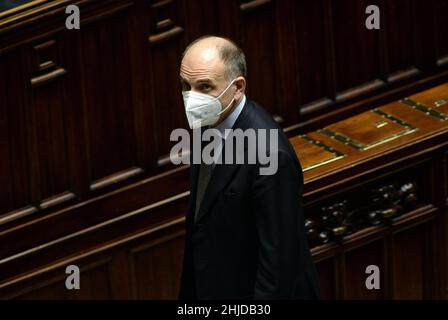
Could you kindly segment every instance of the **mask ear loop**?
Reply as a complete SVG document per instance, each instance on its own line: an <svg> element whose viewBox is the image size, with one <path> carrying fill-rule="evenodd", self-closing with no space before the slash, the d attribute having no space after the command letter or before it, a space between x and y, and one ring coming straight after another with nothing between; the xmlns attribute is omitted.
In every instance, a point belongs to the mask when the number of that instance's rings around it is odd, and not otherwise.
<svg viewBox="0 0 448 320"><path fill-rule="evenodd" d="M237 78L233 79L230 83L223 91L219 96L214 99L219 99L233 84L237 79L235 79Z"/></svg>
<svg viewBox="0 0 448 320"><path fill-rule="evenodd" d="M235 99L236 98L233 98L226 108L225 108L222 110L217 114L218 116L225 112L231 105L233 103Z"/></svg>
<svg viewBox="0 0 448 320"><path fill-rule="evenodd" d="M237 79L236 77L235 79L233 79L224 91L217 97L216 98L218 101L219 99L233 84ZM233 98L229 104L222 110L217 114L218 116L225 112L231 105L234 102L235 98Z"/></svg>

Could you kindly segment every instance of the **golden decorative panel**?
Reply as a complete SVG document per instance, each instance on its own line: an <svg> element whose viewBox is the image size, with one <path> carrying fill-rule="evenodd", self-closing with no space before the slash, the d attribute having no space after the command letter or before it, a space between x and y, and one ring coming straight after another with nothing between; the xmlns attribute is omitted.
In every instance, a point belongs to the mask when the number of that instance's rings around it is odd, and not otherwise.
<svg viewBox="0 0 448 320"><path fill-rule="evenodd" d="M345 154L331 147L326 145L322 142L314 139L306 135L300 135L290 139L290 143L291 142L299 157L302 167L303 172L310 170L315 168L343 158Z"/></svg>
<svg viewBox="0 0 448 320"><path fill-rule="evenodd" d="M379 107L336 123L319 130L319 132L328 136L360 151L364 151L387 142L394 140L402 136L409 134L418 130L418 129L402 120L395 117L383 111Z"/></svg>

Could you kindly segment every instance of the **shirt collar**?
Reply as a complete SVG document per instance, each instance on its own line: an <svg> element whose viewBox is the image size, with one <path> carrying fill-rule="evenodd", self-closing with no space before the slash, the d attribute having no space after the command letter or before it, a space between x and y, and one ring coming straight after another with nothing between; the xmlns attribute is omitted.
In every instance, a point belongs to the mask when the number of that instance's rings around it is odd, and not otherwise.
<svg viewBox="0 0 448 320"><path fill-rule="evenodd" d="M226 132L225 129L230 129L232 128L241 112L242 111L246 101L246 97L244 94L240 102L230 115L227 116L220 124L215 127L215 129L219 130L222 136L226 139L229 133L229 131Z"/></svg>

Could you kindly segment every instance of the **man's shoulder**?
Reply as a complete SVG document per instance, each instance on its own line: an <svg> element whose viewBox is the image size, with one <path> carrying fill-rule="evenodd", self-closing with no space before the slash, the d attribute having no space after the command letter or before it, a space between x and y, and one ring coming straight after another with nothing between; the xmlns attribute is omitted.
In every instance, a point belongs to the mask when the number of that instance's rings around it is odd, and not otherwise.
<svg viewBox="0 0 448 320"><path fill-rule="evenodd" d="M274 119L272 115L256 102L248 98L244 107L246 109L248 120L248 127L255 129L281 129L281 128Z"/></svg>
<svg viewBox="0 0 448 320"><path fill-rule="evenodd" d="M247 128L251 128L256 130L261 129L265 129L268 131L274 129L278 133L275 135L276 139L276 146L273 150L270 142L269 133L267 133L267 138L268 142L266 146L266 151L270 153L272 152L277 153L284 158L283 160L287 162L291 161L295 163L299 166L297 156L289 140L283 131L283 130L274 119L272 115L265 109L253 100L248 99L246 103L245 108L247 107L248 115Z"/></svg>

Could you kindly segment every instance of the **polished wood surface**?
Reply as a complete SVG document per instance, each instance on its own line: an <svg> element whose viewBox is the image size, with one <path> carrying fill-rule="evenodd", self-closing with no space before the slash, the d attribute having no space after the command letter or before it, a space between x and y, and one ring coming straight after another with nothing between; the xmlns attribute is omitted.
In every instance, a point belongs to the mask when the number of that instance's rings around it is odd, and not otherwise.
<svg viewBox="0 0 448 320"><path fill-rule="evenodd" d="M310 181L333 172L352 166L369 158L386 156L390 150L406 145L411 145L419 141L443 132L447 129L448 111L448 82L441 85L411 96L378 107L308 133L292 137L291 142L295 148L303 167L305 174L305 180ZM421 104L424 108L416 108L406 102L411 101ZM437 112L432 114L428 110L433 110ZM309 172L308 168L314 169Z"/></svg>
<svg viewBox="0 0 448 320"><path fill-rule="evenodd" d="M446 240L447 212L446 191L448 186L447 175L447 161L448 122L445 118L448 104L448 82L430 89L372 109L313 132L290 138L304 166L305 176L306 229L323 283L325 298L372 299L424 299L446 297L447 261L447 244ZM369 265L377 265L382 272L381 290L367 290L362 280L366 278L365 268ZM417 108L409 100L421 105ZM331 134L325 131L331 129Z"/></svg>

